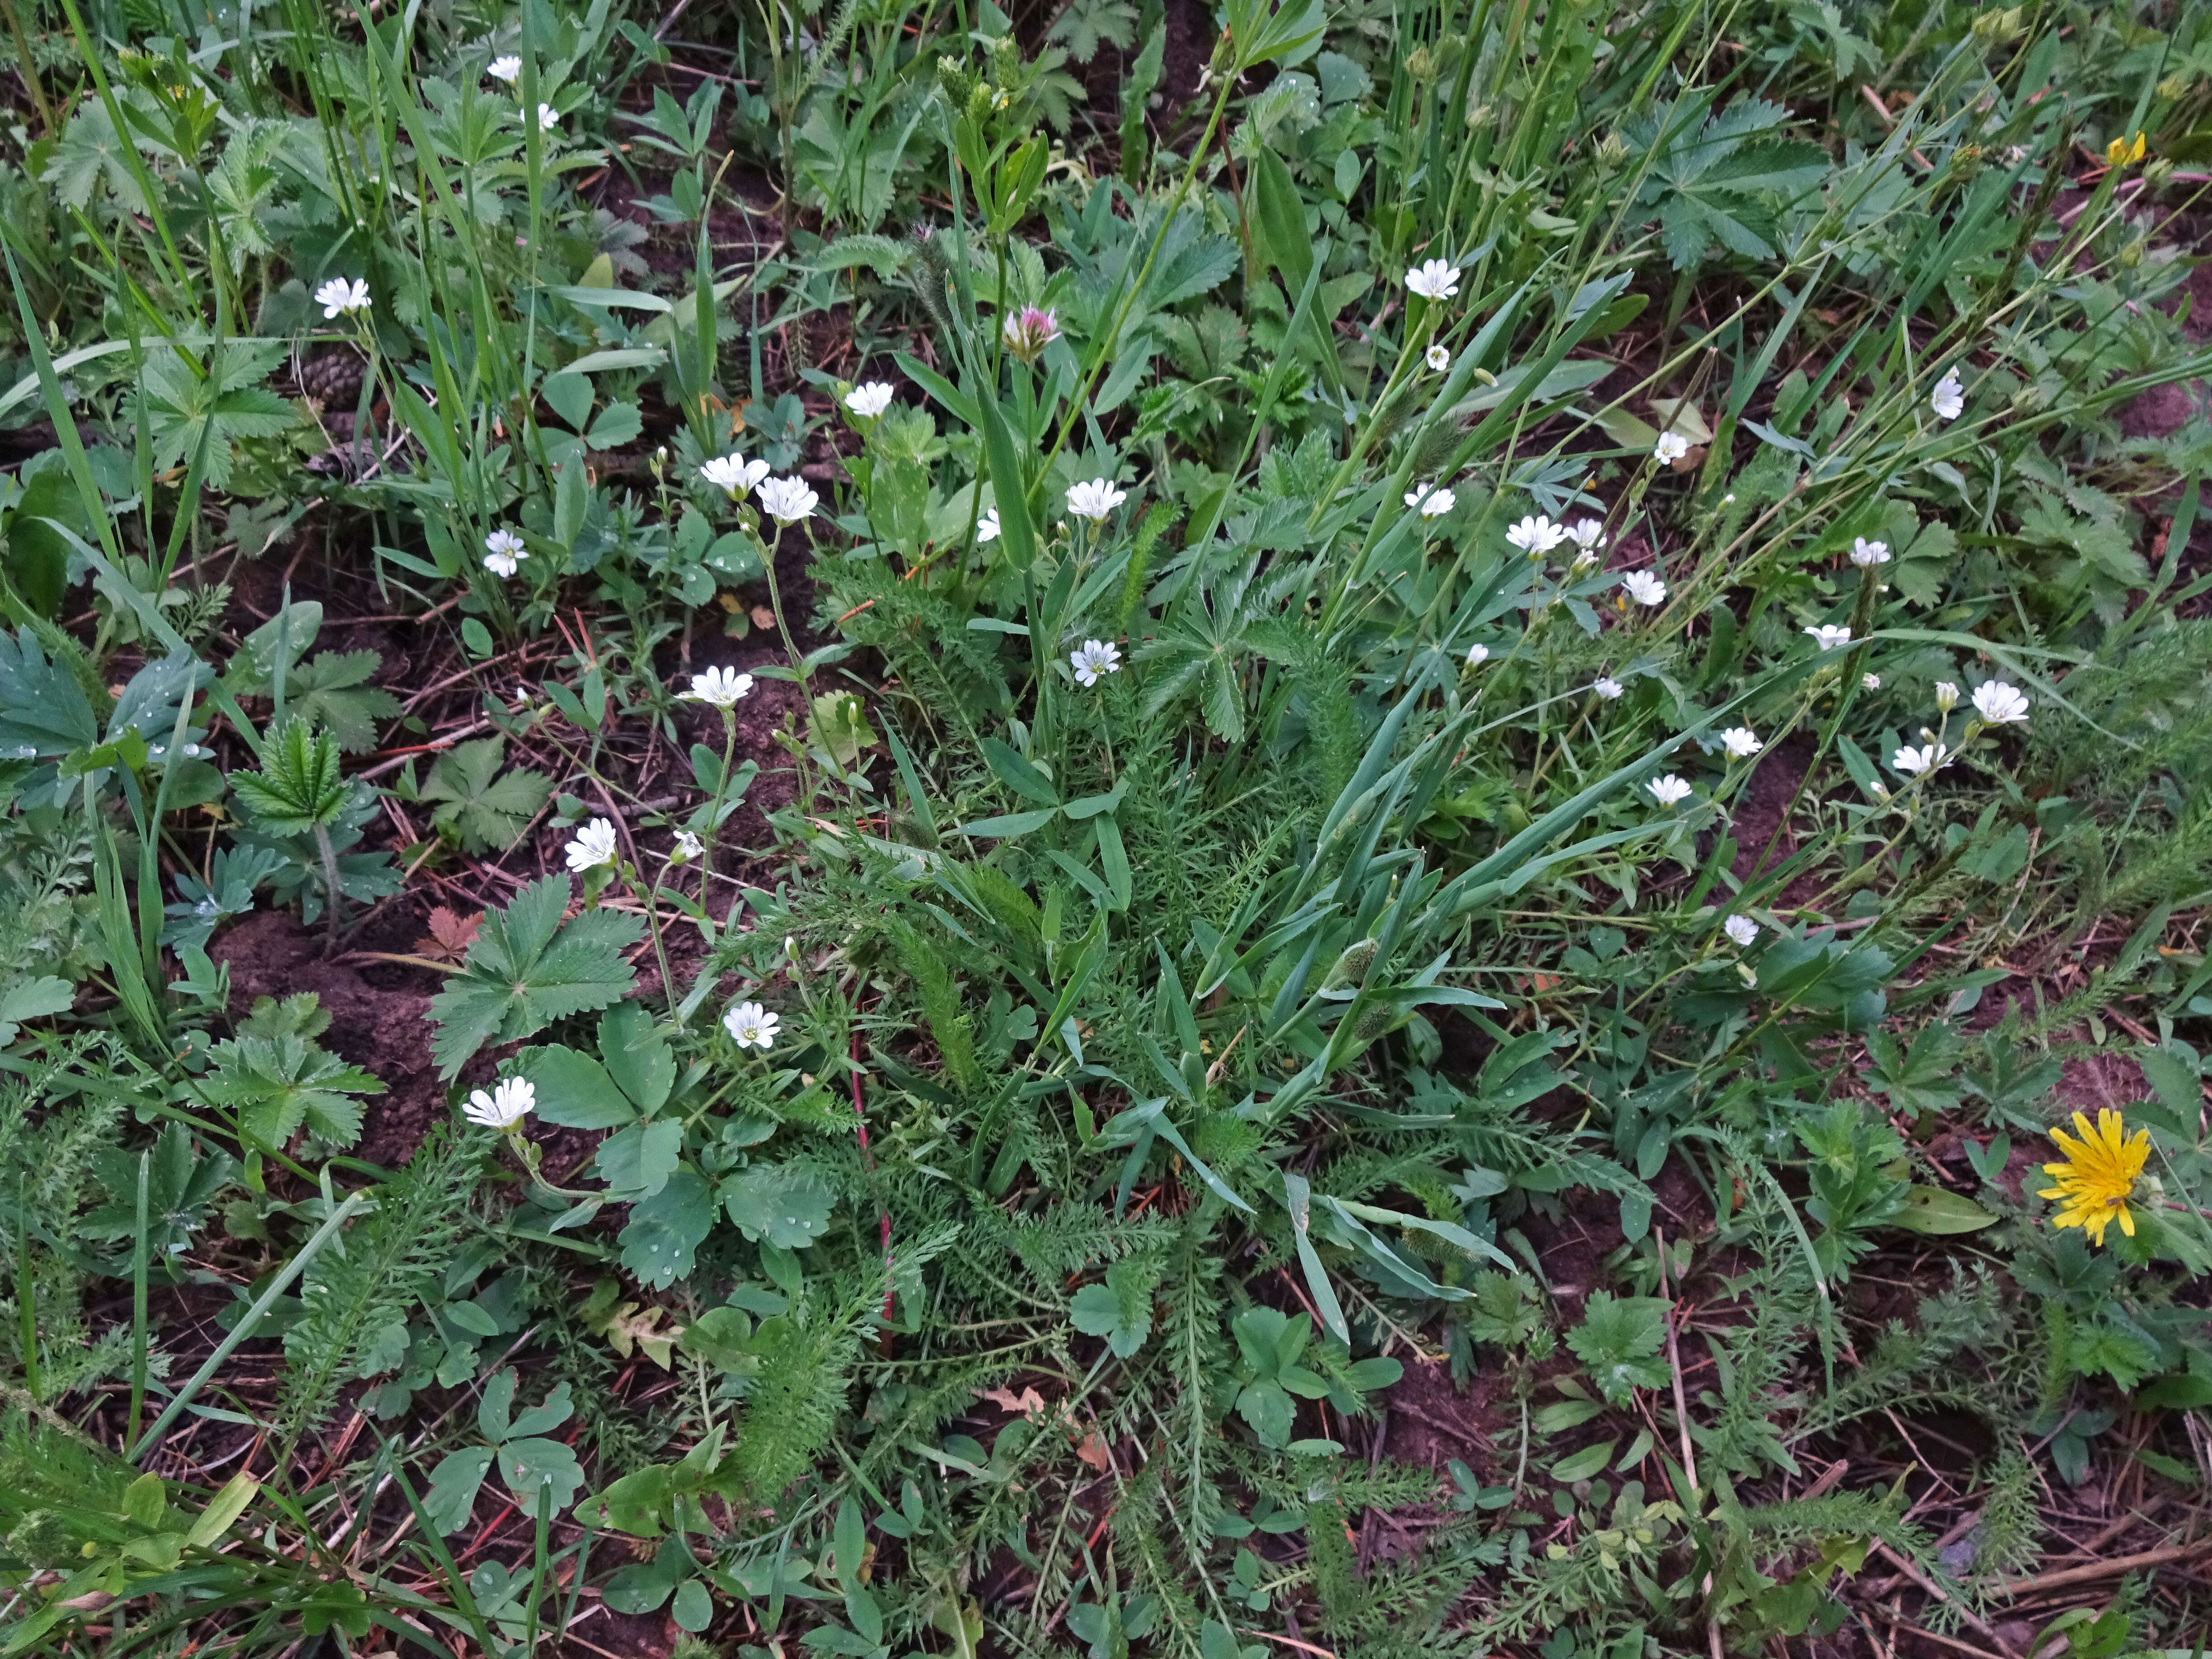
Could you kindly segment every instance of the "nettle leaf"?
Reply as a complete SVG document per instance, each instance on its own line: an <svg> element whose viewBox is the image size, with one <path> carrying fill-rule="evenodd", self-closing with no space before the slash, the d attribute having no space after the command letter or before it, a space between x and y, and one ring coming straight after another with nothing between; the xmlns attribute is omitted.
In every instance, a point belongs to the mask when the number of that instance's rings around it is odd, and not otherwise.
<svg viewBox="0 0 2212 1659"><path fill-rule="evenodd" d="M836 1196L811 1172L786 1165L754 1164L724 1181L720 1193L732 1221L750 1242L765 1242L786 1249L808 1247L825 1231Z"/></svg>
<svg viewBox="0 0 2212 1659"><path fill-rule="evenodd" d="M470 851L504 851L514 846L552 792L552 780L543 773L520 767L501 773L506 739L496 737L459 744L438 757L419 791L422 799L440 803L431 815L434 825L455 830Z"/></svg>
<svg viewBox="0 0 2212 1659"><path fill-rule="evenodd" d="M1658 1358L1665 1344L1665 1301L1657 1297L1616 1297L1601 1290L1590 1294L1583 1322L1568 1334L1568 1344L1610 1404L1626 1405L1637 1387L1656 1388L1666 1384L1671 1374L1666 1364Z"/></svg>
<svg viewBox="0 0 2212 1659"><path fill-rule="evenodd" d="M641 941L646 927L641 916L594 909L564 923L562 919L573 892L567 875L555 875L526 887L505 910L489 912L460 974L431 1003L428 1015L437 1026L431 1047L443 1078L451 1079L485 1042L517 1041L564 1016L606 1006L625 996L635 983L635 970L621 953Z"/></svg>
<svg viewBox="0 0 2212 1659"><path fill-rule="evenodd" d="M256 827L277 836L303 836L331 823L344 803L346 788L340 774L337 741L330 733L313 734L305 722L293 719L264 751L262 769L256 774L232 774L232 787Z"/></svg>
<svg viewBox="0 0 2212 1659"><path fill-rule="evenodd" d="M287 714L331 732L344 752L357 753L374 748L378 741L377 722L398 718L402 706L393 693L366 684L381 664L381 655L372 649L346 653L326 652L291 669L286 681Z"/></svg>

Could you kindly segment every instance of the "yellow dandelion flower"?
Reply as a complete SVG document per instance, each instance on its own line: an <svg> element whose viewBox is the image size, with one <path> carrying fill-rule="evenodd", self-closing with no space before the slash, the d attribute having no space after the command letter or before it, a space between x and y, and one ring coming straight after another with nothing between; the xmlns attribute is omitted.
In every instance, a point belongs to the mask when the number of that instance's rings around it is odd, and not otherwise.
<svg viewBox="0 0 2212 1659"><path fill-rule="evenodd" d="M2106 1228L2116 1218L2127 1237L2135 1237L2136 1225L2127 1201L2134 1196L2150 1149L2147 1129L2126 1136L2120 1113L2100 1109L2094 1130L2082 1112L2074 1113L2075 1137L2057 1127L2050 1134L2066 1160L2042 1166L2057 1183L2039 1195L2061 1202L2052 1224L2058 1228L2081 1227L2096 1245L2102 1246Z"/></svg>
<svg viewBox="0 0 2212 1659"><path fill-rule="evenodd" d="M2135 135L2131 147L2126 137L2116 138L2108 143L2106 153L2108 162L2114 167L2142 161L2147 154L2147 134L2139 131Z"/></svg>

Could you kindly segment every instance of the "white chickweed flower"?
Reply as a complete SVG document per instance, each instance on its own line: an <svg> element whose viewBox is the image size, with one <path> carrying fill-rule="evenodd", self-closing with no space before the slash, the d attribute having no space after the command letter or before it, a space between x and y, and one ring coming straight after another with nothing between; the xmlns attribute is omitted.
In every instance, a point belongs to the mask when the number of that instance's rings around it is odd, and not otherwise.
<svg viewBox="0 0 2212 1659"><path fill-rule="evenodd" d="M854 388L843 399L846 408L862 418L872 419L882 415L893 399L894 389L890 384L878 381L865 383Z"/></svg>
<svg viewBox="0 0 2212 1659"><path fill-rule="evenodd" d="M541 102L538 106L538 121L540 132L555 133L559 130L560 118L558 112L549 103Z"/></svg>
<svg viewBox="0 0 2212 1659"><path fill-rule="evenodd" d="M473 1090L463 1108L464 1117L470 1122L496 1130L507 1130L518 1123L535 1108L535 1086L525 1078L513 1077L499 1080L491 1091Z"/></svg>
<svg viewBox="0 0 2212 1659"><path fill-rule="evenodd" d="M1450 368L1451 356L1448 349L1441 343L1431 343L1425 352L1425 360L1429 368L1438 373L1445 372Z"/></svg>
<svg viewBox="0 0 2212 1659"><path fill-rule="evenodd" d="M487 72L489 76L502 82L511 84L519 81L521 71L521 59L516 55L502 55L493 58L487 66Z"/></svg>
<svg viewBox="0 0 2212 1659"><path fill-rule="evenodd" d="M1601 699L1608 702L1620 699L1625 693L1625 687L1622 683L1609 676L1601 676L1592 683L1591 690Z"/></svg>
<svg viewBox="0 0 2212 1659"><path fill-rule="evenodd" d="M1651 780L1646 786L1647 790L1661 805L1670 807L1688 798L1692 792L1692 785L1677 775L1669 774Z"/></svg>
<svg viewBox="0 0 2212 1659"><path fill-rule="evenodd" d="M1956 419L1964 410L1963 385L1954 367L1947 371L1932 391L1929 407L1942 421L1948 422Z"/></svg>
<svg viewBox="0 0 2212 1659"><path fill-rule="evenodd" d="M753 684L752 677L726 666L717 665L691 676L690 690L680 695L684 699L705 702L714 708L727 709L750 693Z"/></svg>
<svg viewBox="0 0 2212 1659"><path fill-rule="evenodd" d="M1115 643L1088 640L1070 655L1070 664L1076 678L1085 688L1094 687L1103 675L1119 672L1120 653Z"/></svg>
<svg viewBox="0 0 2212 1659"><path fill-rule="evenodd" d="M1819 649L1824 653L1849 644L1852 637L1851 629L1844 625L1820 625L1805 628L1802 631L1814 640Z"/></svg>
<svg viewBox="0 0 2212 1659"><path fill-rule="evenodd" d="M2025 724L2029 717L2030 703L2026 695L2005 682L1990 680L1976 688L1972 698L1972 705L1984 721L1990 725Z"/></svg>
<svg viewBox="0 0 2212 1659"><path fill-rule="evenodd" d="M1665 600L1667 591L1664 581L1649 571L1634 571L1624 577L1622 586L1628 597L1643 606L1656 606Z"/></svg>
<svg viewBox="0 0 2212 1659"><path fill-rule="evenodd" d="M1605 545L1602 520L1594 518L1584 518L1565 530L1565 536L1586 553L1595 552Z"/></svg>
<svg viewBox="0 0 2212 1659"><path fill-rule="evenodd" d="M1759 752L1763 747L1762 742L1750 728L1740 726L1725 729L1720 735L1723 749L1731 758L1747 758Z"/></svg>
<svg viewBox="0 0 2212 1659"><path fill-rule="evenodd" d="M372 301L365 279L334 277L319 285L314 295L315 302L323 306L325 320L332 319L341 314L352 315L370 309Z"/></svg>
<svg viewBox="0 0 2212 1659"><path fill-rule="evenodd" d="M1923 747L1903 746L1897 750L1892 758L1892 764L1899 772L1909 775L1917 775L1934 771L1948 763L1950 756L1942 744L1932 741Z"/></svg>
<svg viewBox="0 0 2212 1659"><path fill-rule="evenodd" d="M1881 684L1881 676L1872 672L1863 673L1861 684L1863 689L1870 691L1879 690Z"/></svg>
<svg viewBox="0 0 2212 1659"><path fill-rule="evenodd" d="M1505 534L1509 543L1534 556L1547 553L1568 538L1565 527L1553 521L1545 514L1525 517L1508 528Z"/></svg>
<svg viewBox="0 0 2212 1659"><path fill-rule="evenodd" d="M1435 519L1450 512L1455 505L1455 493L1450 489L1426 484L1418 484L1403 496L1404 504L1409 507L1418 507L1422 518Z"/></svg>
<svg viewBox="0 0 2212 1659"><path fill-rule="evenodd" d="M1488 659L1491 653L1486 645L1477 643L1469 646L1465 659L1466 666L1471 668L1478 666Z"/></svg>
<svg viewBox="0 0 2212 1659"><path fill-rule="evenodd" d="M766 1011L760 1003L747 1001L734 1005L726 1012L722 1022L724 1028L739 1048L757 1047L764 1052L772 1047L776 1036L780 1015Z"/></svg>
<svg viewBox="0 0 2212 1659"><path fill-rule="evenodd" d="M1723 930L1730 939L1741 949L1748 947L1757 937L1759 931L1758 925L1748 918L1741 915L1731 915L1723 922Z"/></svg>
<svg viewBox="0 0 2212 1659"><path fill-rule="evenodd" d="M1852 565L1864 568L1888 562L1892 556L1887 543L1856 537L1850 557Z"/></svg>
<svg viewBox="0 0 2212 1659"><path fill-rule="evenodd" d="M1659 434L1653 449L1654 459L1662 465L1670 465L1687 455L1691 447L1688 439L1674 432L1665 432Z"/></svg>
<svg viewBox="0 0 2212 1659"><path fill-rule="evenodd" d="M704 845L701 837L695 832L686 830L675 832L671 862L689 862L698 859L703 855Z"/></svg>
<svg viewBox="0 0 2212 1659"><path fill-rule="evenodd" d="M1002 532L998 510L994 507L985 512L976 522L975 534L978 544L986 544L998 539Z"/></svg>
<svg viewBox="0 0 2212 1659"><path fill-rule="evenodd" d="M491 532L484 539L486 551L483 562L485 568L503 579L510 579L516 574L520 562L531 556L520 537L512 530L503 526Z"/></svg>
<svg viewBox="0 0 2212 1659"><path fill-rule="evenodd" d="M1960 697L1959 688L1953 683L1938 681L1934 687L1934 700L1940 713L1948 714L1956 707Z"/></svg>
<svg viewBox="0 0 2212 1659"><path fill-rule="evenodd" d="M1431 301L1437 301L1455 296L1458 291L1457 270L1449 261L1432 258L1406 274L1405 285L1411 293Z"/></svg>
<svg viewBox="0 0 2212 1659"><path fill-rule="evenodd" d="M573 872L580 872L599 866L615 863L617 856L617 839L615 829L610 821L602 817L594 817L564 848L568 867Z"/></svg>
<svg viewBox="0 0 2212 1659"><path fill-rule="evenodd" d="M1071 514L1095 523L1103 523L1127 498L1127 492L1116 487L1107 478L1102 477L1070 486L1066 492L1066 510Z"/></svg>
<svg viewBox="0 0 2212 1659"><path fill-rule="evenodd" d="M803 520L812 514L819 501L819 495L798 477L767 479L756 488L759 505L780 522L787 525Z"/></svg>
<svg viewBox="0 0 2212 1659"><path fill-rule="evenodd" d="M770 471L769 464L762 459L749 462L739 453L709 459L699 469L701 477L708 483L724 489L733 501L756 488Z"/></svg>

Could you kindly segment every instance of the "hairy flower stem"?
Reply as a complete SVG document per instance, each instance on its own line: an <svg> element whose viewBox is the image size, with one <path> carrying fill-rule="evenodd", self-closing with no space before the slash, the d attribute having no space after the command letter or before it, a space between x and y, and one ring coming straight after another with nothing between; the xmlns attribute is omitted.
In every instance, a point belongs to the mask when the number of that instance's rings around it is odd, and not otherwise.
<svg viewBox="0 0 2212 1659"><path fill-rule="evenodd" d="M327 938L325 954L327 957L335 952L339 939L340 890L335 851L325 824L319 823L314 825L314 835L326 885L326 919Z"/></svg>

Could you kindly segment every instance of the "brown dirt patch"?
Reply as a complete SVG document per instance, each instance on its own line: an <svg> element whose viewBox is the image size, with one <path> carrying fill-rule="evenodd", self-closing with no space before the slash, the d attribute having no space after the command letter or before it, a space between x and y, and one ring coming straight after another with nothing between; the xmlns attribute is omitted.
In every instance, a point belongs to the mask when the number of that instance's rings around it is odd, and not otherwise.
<svg viewBox="0 0 2212 1659"><path fill-rule="evenodd" d="M210 942L210 955L231 969L233 1018L242 1018L258 998L313 992L331 1022L321 1042L347 1060L373 1072L390 1086L388 1093L366 1101L366 1128L357 1155L390 1168L405 1161L433 1121L445 1115L445 1088L431 1060L427 1012L431 993L413 988L385 988L370 983L353 966L323 959L321 936L303 933L294 918L282 912L263 911L246 916Z"/></svg>

